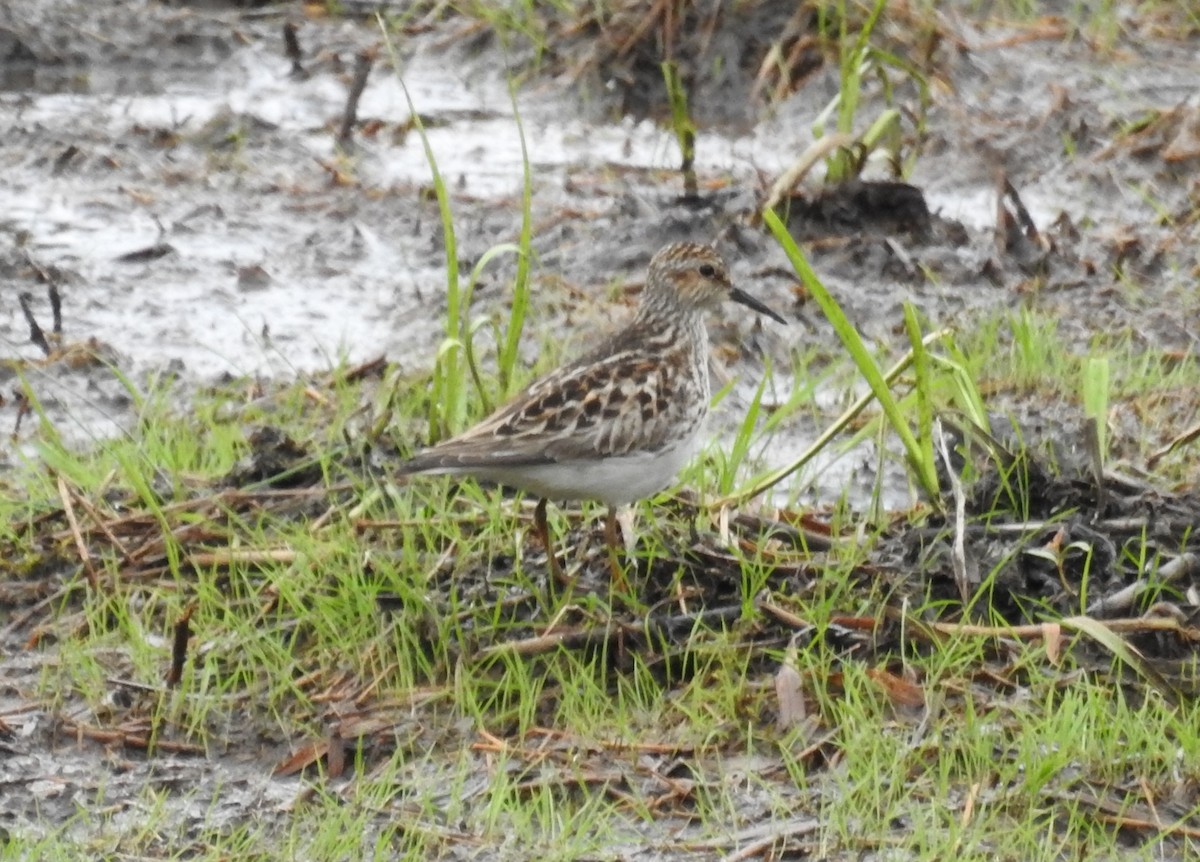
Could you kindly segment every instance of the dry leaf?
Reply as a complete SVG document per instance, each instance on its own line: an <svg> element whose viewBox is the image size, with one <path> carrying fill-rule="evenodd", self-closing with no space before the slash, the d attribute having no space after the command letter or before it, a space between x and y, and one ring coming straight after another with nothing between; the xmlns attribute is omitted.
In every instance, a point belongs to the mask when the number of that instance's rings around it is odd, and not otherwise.
<svg viewBox="0 0 1200 862"><path fill-rule="evenodd" d="M1047 622L1042 624L1043 640L1049 661L1057 668L1061 665L1063 638L1062 628L1060 624Z"/></svg>
<svg viewBox="0 0 1200 862"><path fill-rule="evenodd" d="M925 703L925 697L922 687L884 669L866 669L867 676L879 685L887 694L890 700L897 705L913 707L922 707Z"/></svg>
<svg viewBox="0 0 1200 862"><path fill-rule="evenodd" d="M776 695L778 702L778 725L781 730L786 730L800 725L807 717L802 688L802 679L798 670L786 659L776 672L774 682Z"/></svg>

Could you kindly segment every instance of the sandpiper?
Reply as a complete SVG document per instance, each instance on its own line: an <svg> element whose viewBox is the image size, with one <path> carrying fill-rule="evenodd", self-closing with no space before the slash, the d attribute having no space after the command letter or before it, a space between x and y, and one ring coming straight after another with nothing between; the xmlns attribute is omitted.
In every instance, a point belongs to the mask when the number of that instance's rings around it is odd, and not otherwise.
<svg viewBox="0 0 1200 862"><path fill-rule="evenodd" d="M546 500L596 500L608 506L605 533L615 576L620 579L616 508L663 490L698 450L710 402L709 343L703 314L729 298L785 324L782 317L732 284L727 265L713 246L678 242L662 248L650 262L647 280L634 321L581 357L538 380L489 417L463 433L421 452L401 467L401 473L469 475L536 494L535 527L545 547L553 575L562 580L546 522Z"/></svg>

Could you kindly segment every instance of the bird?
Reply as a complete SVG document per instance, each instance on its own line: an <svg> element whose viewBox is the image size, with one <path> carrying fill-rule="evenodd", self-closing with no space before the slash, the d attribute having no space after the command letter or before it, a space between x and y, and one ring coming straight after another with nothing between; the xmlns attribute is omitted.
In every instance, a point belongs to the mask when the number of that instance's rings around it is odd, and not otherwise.
<svg viewBox="0 0 1200 862"><path fill-rule="evenodd" d="M704 316L728 299L787 325L783 317L733 284L727 263L712 245L690 242L667 244L653 256L634 319L583 355L535 381L490 416L460 434L417 453L399 468L400 475L431 474L468 476L521 490L538 498L533 525L547 553L551 574L565 581L555 556L546 518L548 500L593 500L608 506L604 531L614 578L622 580L618 555L617 508L662 491L699 450L710 402L709 341Z"/></svg>

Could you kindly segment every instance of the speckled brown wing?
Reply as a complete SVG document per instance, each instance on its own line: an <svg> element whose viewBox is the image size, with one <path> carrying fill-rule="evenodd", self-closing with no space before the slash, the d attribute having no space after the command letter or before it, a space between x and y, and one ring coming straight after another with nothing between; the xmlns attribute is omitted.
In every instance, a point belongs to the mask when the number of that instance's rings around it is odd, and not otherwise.
<svg viewBox="0 0 1200 862"><path fill-rule="evenodd" d="M707 385L699 400L680 390L699 384L689 366L699 360L685 349L694 343L660 331L649 336L633 327L572 363L531 385L511 402L463 434L420 453L404 466L403 472L454 471L485 467L538 465L627 454L634 451L657 452L703 420L707 405ZM705 365L703 383L708 380ZM696 416L683 415L688 409Z"/></svg>

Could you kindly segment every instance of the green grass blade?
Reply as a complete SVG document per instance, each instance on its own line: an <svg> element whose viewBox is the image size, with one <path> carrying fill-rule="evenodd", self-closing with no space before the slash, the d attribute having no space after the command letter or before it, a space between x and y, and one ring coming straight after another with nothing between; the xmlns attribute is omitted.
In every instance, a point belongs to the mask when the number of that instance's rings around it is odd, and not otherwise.
<svg viewBox="0 0 1200 862"><path fill-rule="evenodd" d="M445 321L445 333L448 340L457 341L465 337L464 324L465 309L460 289L456 236L449 194L441 174L426 130L403 78L399 57L391 41L389 31L381 16L376 16L387 52L408 106L413 127L418 133L430 170L441 222L446 263L447 293L447 311ZM466 417L466 369L458 350L441 350L435 370L429 420L430 443L434 443L462 428Z"/></svg>
<svg viewBox="0 0 1200 862"><path fill-rule="evenodd" d="M990 422L987 410L975 380L970 373L968 360L954 341L948 339L945 343L946 356L931 354L932 361L940 367L950 372L954 390L954 401L965 416L977 427L986 433L991 434Z"/></svg>
<svg viewBox="0 0 1200 862"><path fill-rule="evenodd" d="M934 384L930 359L923 342L915 307L907 300L903 306L906 329L911 346L915 376L915 385L918 413L916 441L920 450L916 457L921 460L916 469L920 475L931 471L936 476L936 464L934 460L932 391Z"/></svg>
<svg viewBox="0 0 1200 862"><path fill-rule="evenodd" d="M475 335L482 327L485 321L467 322L466 329L461 341L468 366L485 413L491 413L493 402L482 379L474 349ZM472 301L475 288L483 271L489 263L501 254L514 253L521 259L521 250L518 245L511 243L501 243L490 248L481 256L472 269L463 298L463 309L469 309Z"/></svg>
<svg viewBox="0 0 1200 862"><path fill-rule="evenodd" d="M791 462L756 480L752 484L732 495L713 501L710 508L717 509L723 506L738 506L764 493L804 466L850 426L875 397L873 392L864 395L848 408L799 456ZM910 351L883 374L884 383L890 385L912 365L913 355ZM951 330L940 330L925 336L921 343L926 347L949 336Z"/></svg>
<svg viewBox="0 0 1200 862"><path fill-rule="evenodd" d="M682 158L681 169L683 174L686 197L694 197L698 196L698 185L694 167L696 127L689 114L686 90L679 75L677 63L667 61L660 64L672 114L672 128L680 148Z"/></svg>
<svg viewBox="0 0 1200 862"><path fill-rule="evenodd" d="M722 495L730 494L738 472L748 453L761 410L762 398L771 375L768 367L757 388L744 418L740 424L721 474L719 488Z"/></svg>
<svg viewBox="0 0 1200 862"><path fill-rule="evenodd" d="M864 344L861 337L833 297L821 282L788 232L786 226L774 211L769 210L763 213L764 220L784 250L798 275L825 315L879 402L891 426L900 439L920 485L931 501L939 498L937 477L932 458L923 457L923 450L904 419L880 368Z"/></svg>
<svg viewBox="0 0 1200 862"><path fill-rule="evenodd" d="M515 84L510 77L509 91L522 154L523 187L522 194L522 222L517 247L518 260L511 307L503 341L498 347L498 370L500 385L500 400L506 400L513 393L517 385L514 372L518 357L518 352L530 298L529 279L532 233L532 174L525 133L517 103Z"/></svg>
<svg viewBox="0 0 1200 862"><path fill-rule="evenodd" d="M1086 636L1110 652L1113 657L1139 674L1173 704L1182 703L1185 699L1179 690L1131 643L1114 631L1102 621L1086 616L1077 616L1061 619L1061 626Z"/></svg>

